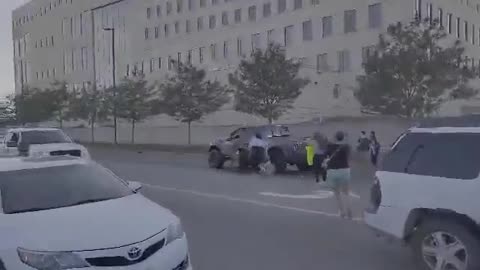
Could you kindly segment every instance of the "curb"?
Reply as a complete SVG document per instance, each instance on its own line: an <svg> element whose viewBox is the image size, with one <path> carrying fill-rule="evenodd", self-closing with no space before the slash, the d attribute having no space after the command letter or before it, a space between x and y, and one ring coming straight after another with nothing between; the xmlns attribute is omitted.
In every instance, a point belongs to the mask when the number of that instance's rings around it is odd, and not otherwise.
<svg viewBox="0 0 480 270"><path fill-rule="evenodd" d="M107 149L132 150L130 151L156 151L160 152L183 153L207 153L209 146L207 145L176 145L154 144L128 144L120 143L122 144L102 143L83 143L79 142L88 148Z"/></svg>

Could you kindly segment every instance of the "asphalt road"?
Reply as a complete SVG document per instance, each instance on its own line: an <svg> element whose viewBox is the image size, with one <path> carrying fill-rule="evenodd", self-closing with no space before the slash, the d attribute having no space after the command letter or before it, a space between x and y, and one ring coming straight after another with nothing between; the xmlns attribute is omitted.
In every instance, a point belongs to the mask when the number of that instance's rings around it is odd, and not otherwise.
<svg viewBox="0 0 480 270"><path fill-rule="evenodd" d="M372 173L366 164L357 161L353 166L353 193L351 199L355 212L356 220L349 221L339 218L335 206L334 200L325 188L315 183L309 174L290 173L284 176L261 177L255 174L241 174L232 169L218 171L207 168L205 156L201 155L151 152L139 153L123 150L92 149L92 155L99 161L127 180L138 181L144 184L143 193L152 200L170 209L181 218L189 238L192 261L196 270L244 270L249 269L282 270L315 269L344 270L413 270L408 249L396 243L389 243L376 237L361 221L361 212L365 205Z"/></svg>

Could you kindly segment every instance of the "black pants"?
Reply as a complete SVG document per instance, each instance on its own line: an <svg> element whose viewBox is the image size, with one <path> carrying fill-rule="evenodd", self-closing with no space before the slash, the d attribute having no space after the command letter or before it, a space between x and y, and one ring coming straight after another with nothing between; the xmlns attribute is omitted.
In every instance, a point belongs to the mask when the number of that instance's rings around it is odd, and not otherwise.
<svg viewBox="0 0 480 270"><path fill-rule="evenodd" d="M378 154L371 153L370 156L371 161L372 165L376 167L378 162Z"/></svg>
<svg viewBox="0 0 480 270"><path fill-rule="evenodd" d="M258 169L259 165L265 162L266 162L266 158L265 149L262 147L257 147L255 146L251 148L250 159L250 164L256 169Z"/></svg>
<svg viewBox="0 0 480 270"><path fill-rule="evenodd" d="M313 169L315 177L316 182L319 182L319 177L322 176L322 180L325 181L326 181L326 171L322 166L322 164L325 158L325 155L314 154L313 165Z"/></svg>

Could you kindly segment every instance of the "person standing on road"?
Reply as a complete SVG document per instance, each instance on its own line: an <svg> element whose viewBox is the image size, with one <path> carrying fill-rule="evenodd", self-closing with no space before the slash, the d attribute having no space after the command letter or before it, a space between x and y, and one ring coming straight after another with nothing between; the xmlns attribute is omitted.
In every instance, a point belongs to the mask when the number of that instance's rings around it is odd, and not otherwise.
<svg viewBox="0 0 480 270"><path fill-rule="evenodd" d="M358 152L368 152L369 150L370 141L368 137L367 136L365 131L361 131L361 134L358 140L358 144L357 149Z"/></svg>
<svg viewBox="0 0 480 270"><path fill-rule="evenodd" d="M326 182L326 171L324 167L322 165L324 160L326 156L325 153L327 149L328 141L328 140L324 135L319 132L316 132L313 134L313 138L310 143L313 147L314 156L313 157L313 170L315 178L315 180L318 184L320 181L320 176L322 176L322 180Z"/></svg>
<svg viewBox="0 0 480 270"><path fill-rule="evenodd" d="M260 171L261 171L262 165L267 162L267 152L268 144L263 138L262 134L258 133L256 133L251 139L249 143L250 160L255 167L255 170Z"/></svg>
<svg viewBox="0 0 480 270"><path fill-rule="evenodd" d="M352 219L353 215L351 208L349 199L350 193L350 184L351 172L349 162L350 164L350 147L345 140L345 134L339 130L335 135L335 139L334 143L329 144L327 148L326 155L327 157L324 162L324 167L327 168L327 182L334 192L337 202L341 217Z"/></svg>
<svg viewBox="0 0 480 270"><path fill-rule="evenodd" d="M374 167L377 167L379 152L380 154L380 144L377 139L376 135L374 131L371 131L370 136L370 148L369 146L370 154L370 158L371 162Z"/></svg>

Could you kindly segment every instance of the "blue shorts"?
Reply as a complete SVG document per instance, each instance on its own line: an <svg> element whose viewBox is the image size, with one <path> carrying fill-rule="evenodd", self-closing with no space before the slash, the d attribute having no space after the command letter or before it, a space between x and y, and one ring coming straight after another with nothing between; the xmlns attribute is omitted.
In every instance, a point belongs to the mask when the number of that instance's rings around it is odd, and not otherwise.
<svg viewBox="0 0 480 270"><path fill-rule="evenodd" d="M326 180L328 184L331 188L336 189L343 187L348 187L348 186L350 182L351 175L350 168L347 168L343 169L330 169L327 171L327 175Z"/></svg>

